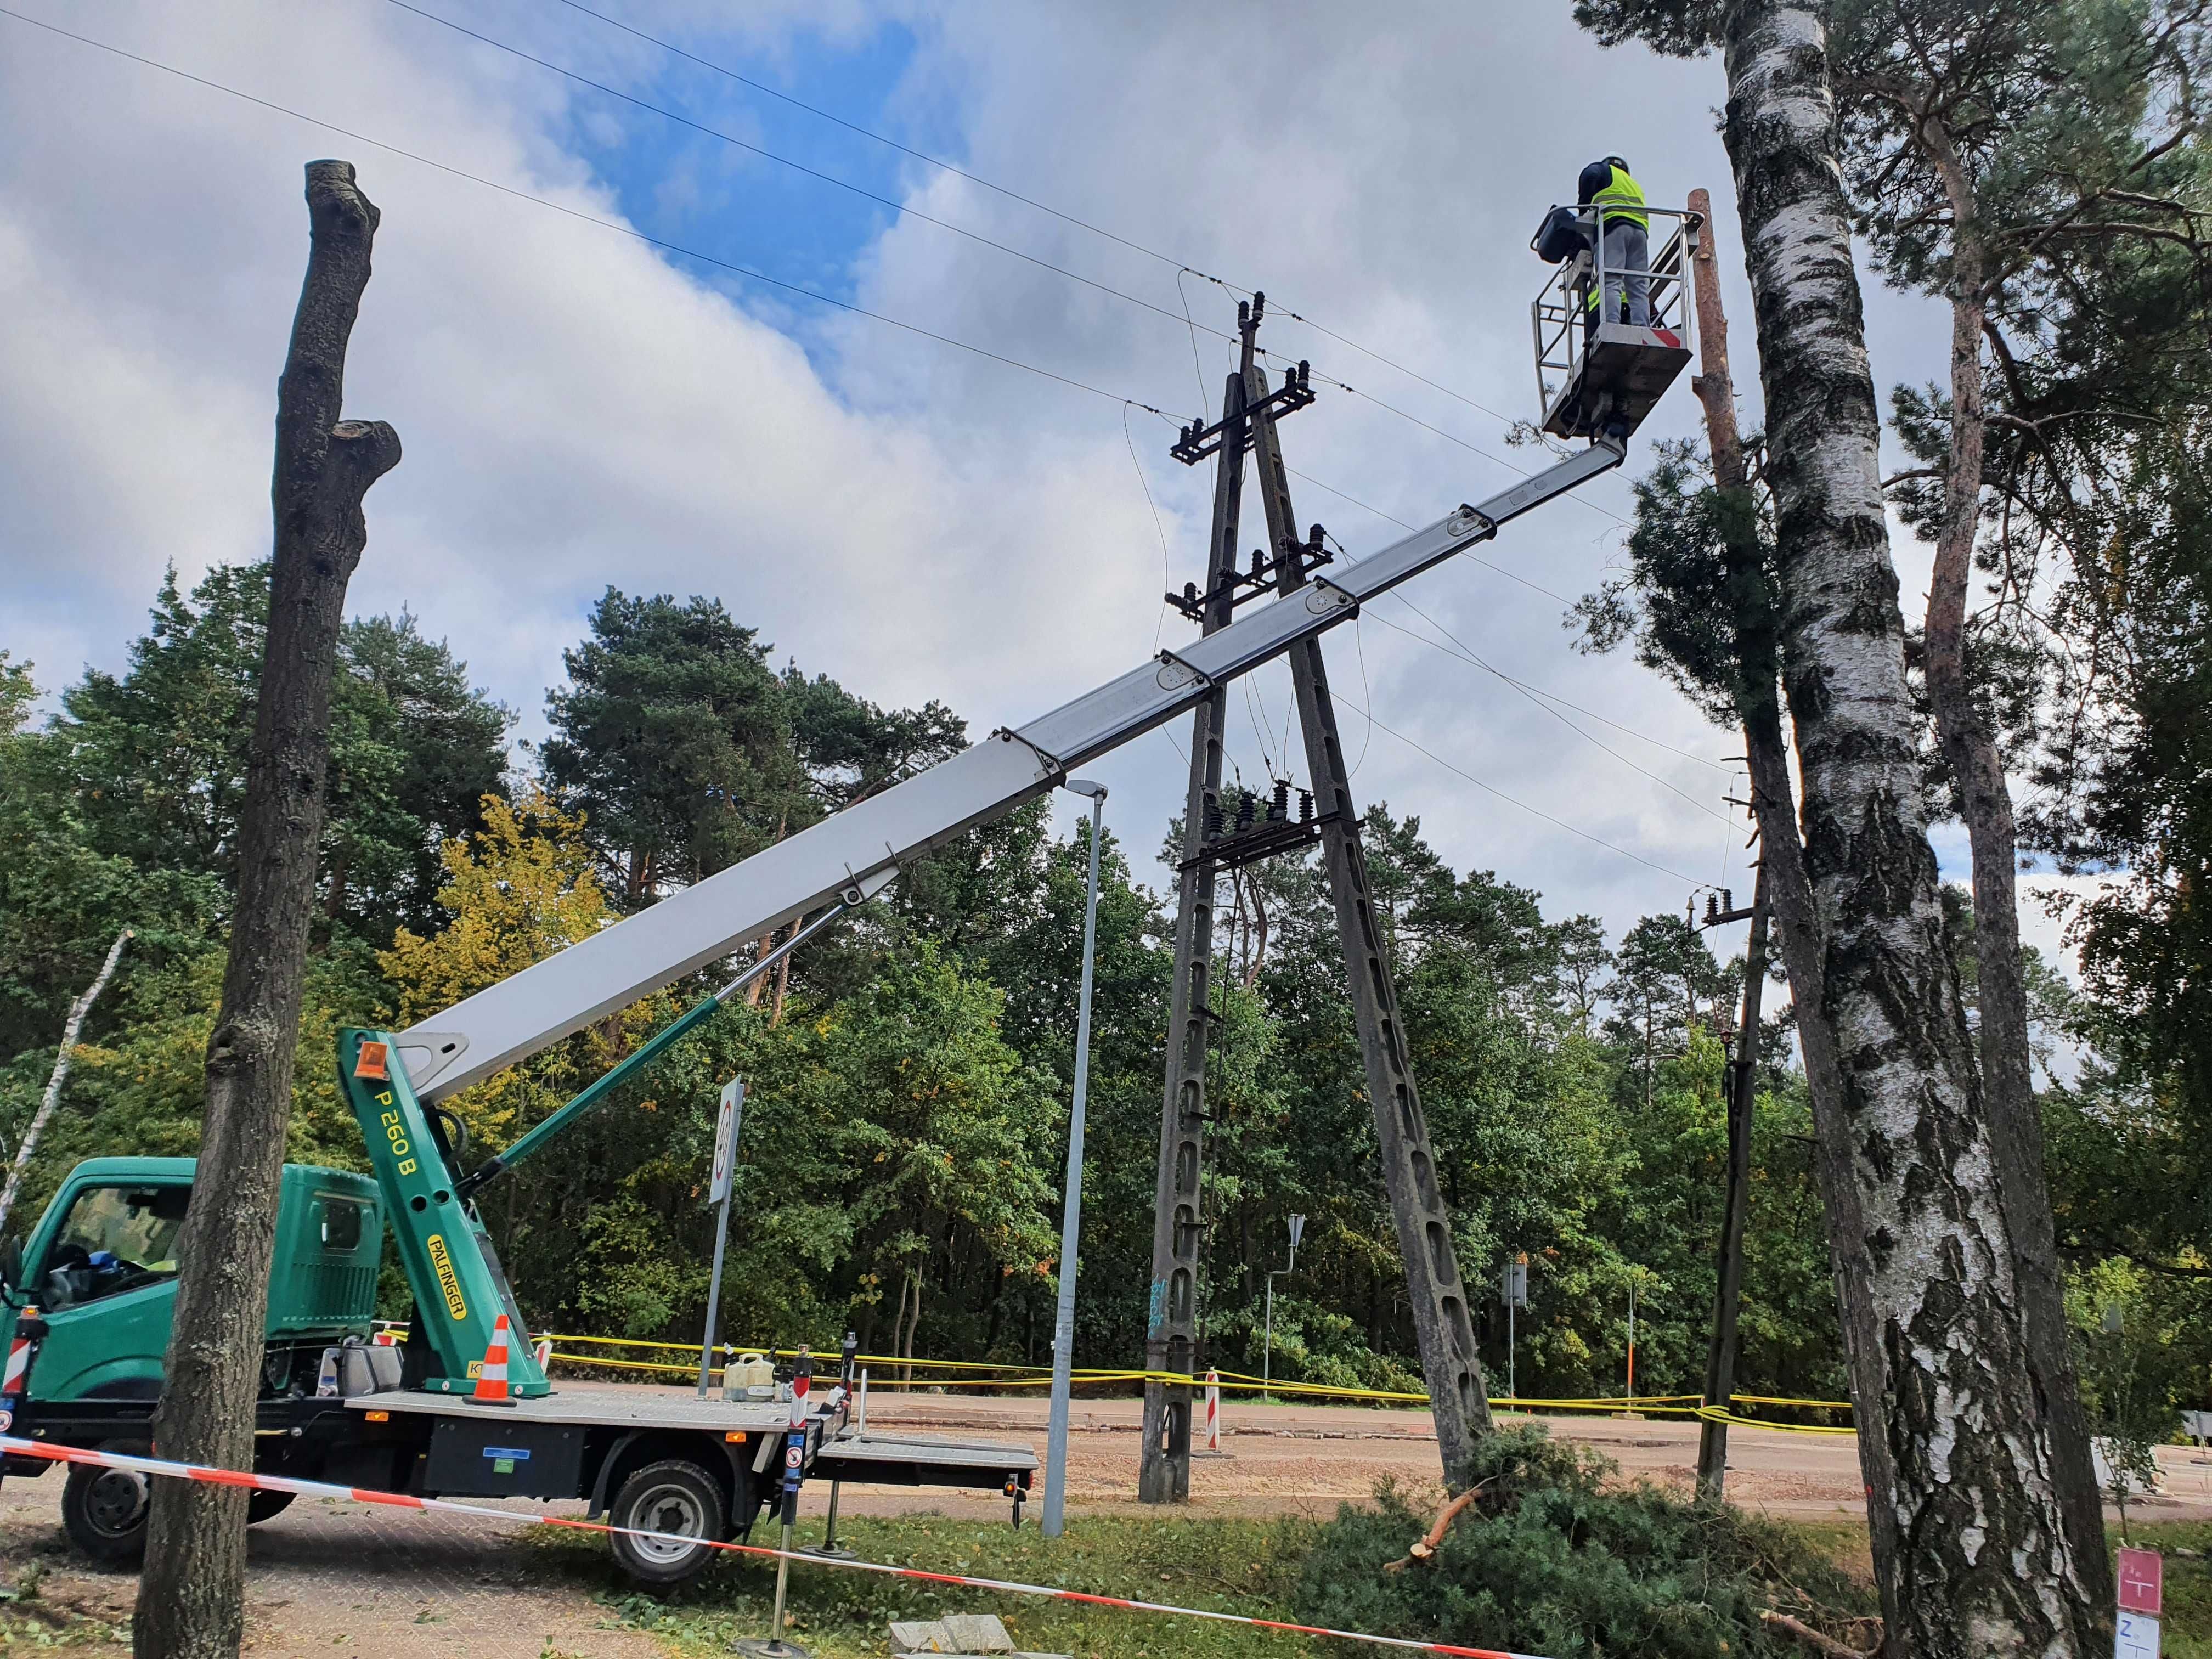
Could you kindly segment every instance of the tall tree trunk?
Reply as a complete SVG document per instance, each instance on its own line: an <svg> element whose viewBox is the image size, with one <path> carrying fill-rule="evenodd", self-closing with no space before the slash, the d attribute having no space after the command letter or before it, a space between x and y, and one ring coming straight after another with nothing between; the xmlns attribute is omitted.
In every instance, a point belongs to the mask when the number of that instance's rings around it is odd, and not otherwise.
<svg viewBox="0 0 2212 1659"><path fill-rule="evenodd" d="M239 837L239 884L221 1006L206 1056L207 1104L194 1194L179 1243L180 1273L155 1435L164 1456L244 1471L252 1468L270 1269L325 803L331 686L346 586L367 540L362 498L400 459L399 440L389 424L340 420L345 352L369 270L378 210L358 191L350 163L322 160L306 168L312 250L276 402L271 604ZM213 1659L237 1654L242 1638L246 1492L227 1486L165 1480L154 1483L147 1552L133 1626L140 1659Z"/></svg>
<svg viewBox="0 0 2212 1659"><path fill-rule="evenodd" d="M6 1224L29 1163L46 1125L56 1110L70 1070L82 1028L89 1010L109 982L132 930L125 927L118 933L94 981L73 1002L66 1018L57 1059L40 1106L20 1142L3 1188L0 1188L0 1237L4 1237Z"/></svg>
<svg viewBox="0 0 2212 1659"><path fill-rule="evenodd" d="M1916 110L1919 140L1940 173L1952 211L1952 421L1944 482L1944 505L1931 577L1925 629L1925 680L1942 750L1955 784L1972 853L1982 1087L1995 1158L2010 1227L2033 1382L2052 1427L2058 1491L2092 1609L2113 1603L2099 1489L2063 1304L2063 1281L2045 1166L2039 1114L2033 1088L2025 972L2017 908L2015 823L2002 754L1970 689L1964 627L1979 523L1986 425L1983 352L1990 267L1977 191L1944 122ZM2083 1630L2084 1641L2101 1640L2100 1627Z"/></svg>
<svg viewBox="0 0 2212 1659"><path fill-rule="evenodd" d="M1876 471L1880 420L1865 350L1820 12L1785 0L1732 0L1724 25L1729 99L1725 120L1757 312L1778 523L1782 664L1804 787L1804 858L1820 942L1820 1004L1833 1027L1839 1095L1821 1114L1822 1171L1840 1284L1865 1267L1875 1340L1846 1342L1863 1443L1879 1437L1887 1457L1864 1456L1892 1651L1901 1656L2085 1654L2086 1581L2056 1487L2057 1449L2031 1377L2011 1236L1954 969L1945 945L1934 859L1922 810L1898 595ZM1838 1237L1853 1206L1859 1237Z"/></svg>

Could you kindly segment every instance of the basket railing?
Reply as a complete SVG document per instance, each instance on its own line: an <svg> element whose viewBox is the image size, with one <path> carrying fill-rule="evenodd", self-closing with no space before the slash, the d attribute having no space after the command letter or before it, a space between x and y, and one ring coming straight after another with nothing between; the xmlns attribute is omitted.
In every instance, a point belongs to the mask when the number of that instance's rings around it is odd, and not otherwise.
<svg viewBox="0 0 2212 1659"><path fill-rule="evenodd" d="M1550 274L1532 306L1532 323L1540 409L1547 414L1560 394L1579 380L1589 343L1583 330L1587 296L1594 289L1602 296L1607 283L1633 276L1649 278L1650 326L1676 333L1686 346L1692 342L1693 309L1687 264L1694 251L1700 216L1688 210L1646 206L1639 210L1654 221L1672 221L1672 228L1662 241L1655 239L1647 269L1608 265L1598 223L1599 206L1580 209L1585 228L1592 233L1590 249L1564 262Z"/></svg>

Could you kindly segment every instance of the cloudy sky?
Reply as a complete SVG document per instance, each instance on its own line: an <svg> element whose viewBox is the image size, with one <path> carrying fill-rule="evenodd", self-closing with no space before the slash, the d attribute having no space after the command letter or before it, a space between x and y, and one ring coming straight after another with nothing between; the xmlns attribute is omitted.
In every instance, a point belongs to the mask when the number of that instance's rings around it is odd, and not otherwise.
<svg viewBox="0 0 2212 1659"><path fill-rule="evenodd" d="M1199 271L1269 293L1263 345L1344 383L1284 427L1299 510L1359 553L1504 485L1540 456L1505 447L1504 419L1534 413L1527 308L1545 273L1524 244L1594 154L1625 154L1657 203L1706 185L1717 202L1747 425L1759 418L1733 196L1714 123L1720 68L1601 51L1571 26L1566 3L1058 7L890 0L6 0L112 52L0 15L0 643L48 689L121 661L167 562L183 575L264 554L273 390L306 252L301 164L349 158L384 217L349 370L348 413L394 422L407 457L368 498L371 542L350 592L357 613L412 610L536 735L561 657L604 587L716 595L786 655L886 704L944 698L981 731L1024 721L1189 635L1158 596L1200 574L1210 480L1169 459L1170 423L1218 402L1235 298ZM1751 885L1727 808L1737 744L1628 659L1576 655L1560 614L1618 560L1630 491L1615 475L1509 529L1492 547L1419 580L1327 643L1358 794L1415 814L1449 858L1541 889L1552 915L1595 911L1617 932L1708 881ZM1181 793L1183 763L1165 733L1099 763L1117 832L1147 855ZM1942 373L1944 325L1924 302L1874 289L1869 323L1881 384ZM1231 695L1231 756L1248 782L1280 768L1289 686L1279 667ZM1685 383L1641 436L1692 431L1697 413ZM1919 605L1925 560L1901 544L1908 610ZM1464 653L1579 708L1516 690Z"/></svg>

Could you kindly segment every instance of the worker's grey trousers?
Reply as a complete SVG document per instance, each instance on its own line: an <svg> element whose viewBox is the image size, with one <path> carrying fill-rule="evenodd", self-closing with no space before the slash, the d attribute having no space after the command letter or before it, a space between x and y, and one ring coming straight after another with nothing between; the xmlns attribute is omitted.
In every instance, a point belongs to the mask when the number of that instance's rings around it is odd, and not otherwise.
<svg viewBox="0 0 2212 1659"><path fill-rule="evenodd" d="M1605 286L1601 313L1605 320L1621 320L1625 289L1626 320L1637 327L1650 325L1648 234L1644 227L1622 220L1612 220L1605 225L1603 245Z"/></svg>

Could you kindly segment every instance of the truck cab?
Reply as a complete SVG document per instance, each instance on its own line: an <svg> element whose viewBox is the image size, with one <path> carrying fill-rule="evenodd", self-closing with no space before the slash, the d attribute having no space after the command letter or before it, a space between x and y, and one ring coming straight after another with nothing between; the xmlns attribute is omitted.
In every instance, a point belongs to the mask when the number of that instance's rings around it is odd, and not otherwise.
<svg viewBox="0 0 2212 1659"><path fill-rule="evenodd" d="M157 1399L175 1297L179 1238L191 1200L196 1162L183 1158L109 1158L86 1161L70 1172L21 1249L21 1279L0 1294L0 1346L11 1346L15 1326L27 1315L42 1331L26 1396L47 1401ZM374 1181L358 1174L307 1165L286 1165L283 1176L267 1329L272 1352L367 1338L371 1328L383 1231L382 1203Z"/></svg>
<svg viewBox="0 0 2212 1659"><path fill-rule="evenodd" d="M180 1236L193 1191L195 1159L131 1157L90 1159L70 1171L25 1243L0 1246L0 1349L9 1369L0 1382L0 1431L44 1434L59 1427L68 1440L131 1452L149 1448L152 1408L159 1397L175 1300ZM263 1379L264 1398L312 1396L325 1349L369 1339L383 1237L383 1206L374 1182L362 1175L315 1166L286 1165L282 1173ZM121 1472L73 1468L65 1484L63 1521L75 1540L106 1559L127 1556L143 1532L145 1492L143 1479ZM0 1477L43 1475L47 1462L19 1455L0 1460ZM257 1493L256 1519L283 1507Z"/></svg>

